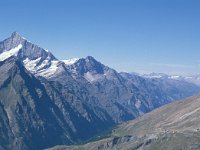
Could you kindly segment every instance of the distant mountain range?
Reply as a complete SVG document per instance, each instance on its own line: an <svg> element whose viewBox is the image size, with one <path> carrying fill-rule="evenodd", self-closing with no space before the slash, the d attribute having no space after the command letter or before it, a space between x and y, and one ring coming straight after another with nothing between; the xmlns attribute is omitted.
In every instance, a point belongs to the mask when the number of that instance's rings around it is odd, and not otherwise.
<svg viewBox="0 0 200 150"><path fill-rule="evenodd" d="M69 145L79 143L88 140L113 127L125 121L134 119L156 108L169 103L195 94L200 91L200 87L189 80L164 77L153 77L141 76L130 73L119 73L113 69L99 62L90 56L81 59L76 58L68 60L59 60L50 52L30 42L24 38L18 33L14 32L10 37L0 43L0 129L0 149L27 150L43 149L58 145L64 144Z"/></svg>
<svg viewBox="0 0 200 150"><path fill-rule="evenodd" d="M139 75L146 78L156 79L154 78L167 79L172 79L177 80L184 81L195 84L198 86L200 86L200 74L187 76L175 75L169 75L161 73L149 73L151 74L147 74Z"/></svg>
<svg viewBox="0 0 200 150"><path fill-rule="evenodd" d="M172 103L157 109L138 118L132 121L127 122L120 125L111 132L105 136L105 138L82 145L76 146L56 146L48 150L80 150L122 150L120 149L127 150L199 150L200 148L200 95L199 95L188 98L183 101L174 102Z"/></svg>

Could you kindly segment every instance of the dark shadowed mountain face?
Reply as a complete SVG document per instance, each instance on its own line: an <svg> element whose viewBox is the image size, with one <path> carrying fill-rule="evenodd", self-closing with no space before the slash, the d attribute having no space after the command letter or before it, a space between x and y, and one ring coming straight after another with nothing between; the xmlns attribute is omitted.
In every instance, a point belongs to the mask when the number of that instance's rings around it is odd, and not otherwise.
<svg viewBox="0 0 200 150"><path fill-rule="evenodd" d="M194 94L200 91L198 86L184 81L169 79L150 79L126 73L120 73L102 64L90 56L80 59L69 60L61 61L55 58L51 53L36 45L31 43L22 37L17 33L13 33L12 36L0 43L0 123L0 149L42 149L57 145L65 144L67 145L85 141L99 134L120 123L133 119L158 107L171 102Z"/></svg>
<svg viewBox="0 0 200 150"><path fill-rule="evenodd" d="M68 146L56 146L50 150L56 150L60 149L65 150L101 150L142 150L179 150L177 149L186 150L199 150L200 148L200 96L198 95L189 98L184 101L173 102L173 103L155 110L147 114L132 121L127 122L122 124L116 128L105 138L101 140L92 142L84 145L67 147Z"/></svg>
<svg viewBox="0 0 200 150"><path fill-rule="evenodd" d="M80 141L85 140L96 133L114 124L111 118L99 108L97 106L96 110L88 105L85 105L77 96L64 89L64 93L61 85L51 82L50 84L43 80L43 82L37 79L26 70L21 63L14 58L10 58L0 64L0 97L2 116L2 126L5 126L6 130L1 135L0 140L2 147L10 149L16 148L17 149L40 149L51 146L64 143L69 144Z"/></svg>

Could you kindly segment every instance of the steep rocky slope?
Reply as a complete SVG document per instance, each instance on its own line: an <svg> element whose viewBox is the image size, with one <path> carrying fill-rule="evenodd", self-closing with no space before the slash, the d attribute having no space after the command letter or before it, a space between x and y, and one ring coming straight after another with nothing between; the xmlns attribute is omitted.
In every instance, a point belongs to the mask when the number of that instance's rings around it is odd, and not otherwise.
<svg viewBox="0 0 200 150"><path fill-rule="evenodd" d="M186 150L196 150L200 149L200 94L189 98L183 101L174 102L153 111L143 116L138 118L133 121L126 122L114 129L111 134L107 135L109 137L98 141L89 143L84 145L67 147L65 146L58 146L51 149L52 150L69 150L67 149L74 150L123 150L155 150L153 149L164 150L162 149L169 150L177 149Z"/></svg>

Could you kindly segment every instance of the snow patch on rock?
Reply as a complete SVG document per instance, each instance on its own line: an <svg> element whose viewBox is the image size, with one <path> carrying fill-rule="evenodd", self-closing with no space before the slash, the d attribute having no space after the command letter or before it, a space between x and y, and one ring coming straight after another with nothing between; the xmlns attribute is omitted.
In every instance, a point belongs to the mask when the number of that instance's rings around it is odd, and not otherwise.
<svg viewBox="0 0 200 150"><path fill-rule="evenodd" d="M14 48L7 51L4 51L4 52L0 54L0 61L3 61L12 56L17 56L17 55L19 51L22 47L22 44L19 44L18 46Z"/></svg>
<svg viewBox="0 0 200 150"><path fill-rule="evenodd" d="M66 60L61 60L67 65L71 65L75 63L80 59L78 58L73 58Z"/></svg>

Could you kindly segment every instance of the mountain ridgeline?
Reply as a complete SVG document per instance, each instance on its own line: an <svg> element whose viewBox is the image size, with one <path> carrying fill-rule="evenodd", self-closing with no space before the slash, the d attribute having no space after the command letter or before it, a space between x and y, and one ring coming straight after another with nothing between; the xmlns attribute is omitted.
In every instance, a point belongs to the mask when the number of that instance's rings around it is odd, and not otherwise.
<svg viewBox="0 0 200 150"><path fill-rule="evenodd" d="M70 145L82 142L88 140L113 127L122 122L134 119L148 112L165 104L190 96L199 92L200 90L199 86L185 80L178 80L170 78L148 78L129 73L120 73L102 64L90 56L81 59L59 60L50 52L28 41L15 32L8 38L0 43L0 123L0 149L27 150L43 149L59 145Z"/></svg>

